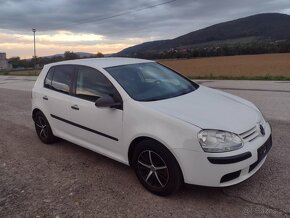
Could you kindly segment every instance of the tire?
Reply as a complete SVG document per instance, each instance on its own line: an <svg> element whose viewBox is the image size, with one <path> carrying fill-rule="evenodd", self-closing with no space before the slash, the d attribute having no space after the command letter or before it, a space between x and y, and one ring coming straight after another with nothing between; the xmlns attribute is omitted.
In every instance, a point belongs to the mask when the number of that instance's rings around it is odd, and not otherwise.
<svg viewBox="0 0 290 218"><path fill-rule="evenodd" d="M158 142L153 140L145 140L140 142L134 150L132 160L132 164L134 168L137 177L142 185L149 191L157 195L166 196L174 193L179 190L183 183L183 179L181 171L177 161L174 157L171 152Z"/></svg>
<svg viewBox="0 0 290 218"><path fill-rule="evenodd" d="M43 143L47 144L51 144L57 141L58 138L53 135L51 128L48 121L45 116L41 111L38 111L35 115L34 119L35 127L36 132L39 138Z"/></svg>

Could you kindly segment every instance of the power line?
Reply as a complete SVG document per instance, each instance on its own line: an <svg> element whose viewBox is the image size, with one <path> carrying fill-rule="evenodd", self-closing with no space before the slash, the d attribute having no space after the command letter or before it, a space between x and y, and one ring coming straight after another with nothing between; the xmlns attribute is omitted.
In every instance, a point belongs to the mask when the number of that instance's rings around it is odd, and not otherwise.
<svg viewBox="0 0 290 218"><path fill-rule="evenodd" d="M174 2L178 0L171 0L169 1L168 1L151 5L139 8L134 8L121 13L102 18L94 17L89 18L80 20L71 24L65 26L61 26L56 29L64 28L63 29L80 24L91 23L99 22L110 19L126 15L131 14L145 10L157 7L163 5L169 4Z"/></svg>

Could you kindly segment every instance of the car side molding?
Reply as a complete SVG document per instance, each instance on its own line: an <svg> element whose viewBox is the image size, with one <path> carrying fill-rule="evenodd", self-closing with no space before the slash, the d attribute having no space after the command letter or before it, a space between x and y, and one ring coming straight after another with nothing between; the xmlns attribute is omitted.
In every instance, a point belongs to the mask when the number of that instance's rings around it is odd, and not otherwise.
<svg viewBox="0 0 290 218"><path fill-rule="evenodd" d="M94 130L84 126L78 124L67 120L60 117L53 115L52 113L51 116L53 118L64 122L77 127L91 132L102 136L113 140L115 141L119 141L119 139L114 137L98 131Z"/></svg>

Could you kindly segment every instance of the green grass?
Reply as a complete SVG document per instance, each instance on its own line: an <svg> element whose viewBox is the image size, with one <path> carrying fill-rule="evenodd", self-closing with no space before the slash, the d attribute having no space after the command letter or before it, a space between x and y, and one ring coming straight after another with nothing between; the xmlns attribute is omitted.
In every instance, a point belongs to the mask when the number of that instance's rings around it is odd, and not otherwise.
<svg viewBox="0 0 290 218"><path fill-rule="evenodd" d="M210 75L204 76L193 76L189 78L192 79L198 79L205 80L203 79L210 80L256 80L273 81L290 81L290 77L284 76L277 76L267 75L269 74L262 76L221 76L215 76L211 74Z"/></svg>
<svg viewBox="0 0 290 218"><path fill-rule="evenodd" d="M18 70L4 71L0 71L0 75L16 76L38 76L41 70L39 69L33 70L35 69L30 69L28 70Z"/></svg>

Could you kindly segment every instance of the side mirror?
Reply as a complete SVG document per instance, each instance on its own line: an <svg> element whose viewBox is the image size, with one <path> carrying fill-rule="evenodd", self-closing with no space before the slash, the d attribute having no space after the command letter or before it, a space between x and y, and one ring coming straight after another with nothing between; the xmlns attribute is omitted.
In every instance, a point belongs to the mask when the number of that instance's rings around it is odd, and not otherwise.
<svg viewBox="0 0 290 218"><path fill-rule="evenodd" d="M116 102L111 96L107 95L106 96L102 96L96 100L95 105L97 107L104 108L108 107L109 108L113 108L120 109L122 105L121 102Z"/></svg>

